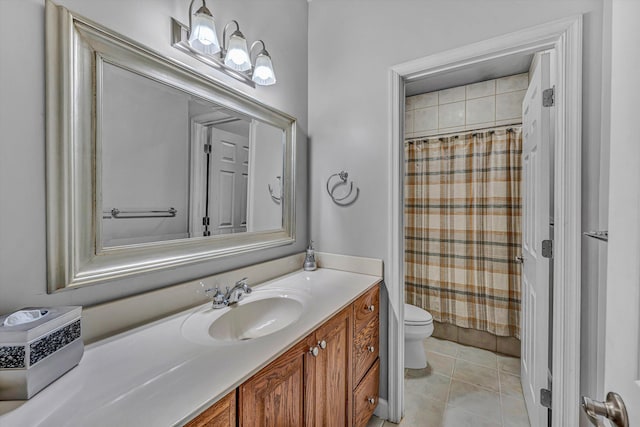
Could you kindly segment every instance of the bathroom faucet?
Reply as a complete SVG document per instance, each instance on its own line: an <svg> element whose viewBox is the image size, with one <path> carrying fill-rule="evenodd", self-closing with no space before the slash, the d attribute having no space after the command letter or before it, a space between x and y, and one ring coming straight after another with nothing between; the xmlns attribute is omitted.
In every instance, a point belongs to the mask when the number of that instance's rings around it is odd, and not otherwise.
<svg viewBox="0 0 640 427"><path fill-rule="evenodd" d="M228 301L228 305L234 304L238 302L242 299L245 294L251 294L252 290L247 283L247 278L245 277L235 283L234 287L230 291L227 287L227 292L224 298Z"/></svg>
<svg viewBox="0 0 640 427"><path fill-rule="evenodd" d="M212 308L216 309L223 308L241 301L245 294L250 294L252 291L251 287L247 284L247 278L243 278L235 283L233 288L226 287L226 292L222 293L218 287L214 288L210 288L205 291L205 294L212 299Z"/></svg>

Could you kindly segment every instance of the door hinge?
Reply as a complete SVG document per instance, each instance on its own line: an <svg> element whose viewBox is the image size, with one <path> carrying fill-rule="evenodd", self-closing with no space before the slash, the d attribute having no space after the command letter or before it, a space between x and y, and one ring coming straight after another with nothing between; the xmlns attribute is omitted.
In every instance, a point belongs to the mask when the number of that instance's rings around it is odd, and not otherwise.
<svg viewBox="0 0 640 427"><path fill-rule="evenodd" d="M210 217L206 216L202 218L202 223L204 227L203 236L210 236L211 234L211 233L209 229L210 221Z"/></svg>
<svg viewBox="0 0 640 427"><path fill-rule="evenodd" d="M209 154L212 152L212 144L208 143L205 143L204 146L204 153Z"/></svg>
<svg viewBox="0 0 640 427"><path fill-rule="evenodd" d="M543 240L542 243L542 256L545 258L553 258L553 241L551 240Z"/></svg>
<svg viewBox="0 0 640 427"><path fill-rule="evenodd" d="M550 409L551 409L552 401L552 394L551 390L547 389L540 389L540 404L544 407Z"/></svg>
<svg viewBox="0 0 640 427"><path fill-rule="evenodd" d="M553 87L543 91L543 95L542 99L543 107L549 107L554 106L555 102L555 98L554 87Z"/></svg>

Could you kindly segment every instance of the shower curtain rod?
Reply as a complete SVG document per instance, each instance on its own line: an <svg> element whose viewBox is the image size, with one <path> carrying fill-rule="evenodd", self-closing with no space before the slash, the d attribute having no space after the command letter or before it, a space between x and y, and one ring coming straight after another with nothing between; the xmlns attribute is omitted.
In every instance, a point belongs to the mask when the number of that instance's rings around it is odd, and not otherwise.
<svg viewBox="0 0 640 427"><path fill-rule="evenodd" d="M412 143L416 141L434 139L453 136L455 135L459 136L463 135L472 134L476 132L491 130L496 130L507 129L508 131L515 127L521 127L523 123L515 123L513 124L497 126L492 126L481 128L477 128L464 131L460 131L444 133L421 137L417 137L409 138L405 139L404 142Z"/></svg>

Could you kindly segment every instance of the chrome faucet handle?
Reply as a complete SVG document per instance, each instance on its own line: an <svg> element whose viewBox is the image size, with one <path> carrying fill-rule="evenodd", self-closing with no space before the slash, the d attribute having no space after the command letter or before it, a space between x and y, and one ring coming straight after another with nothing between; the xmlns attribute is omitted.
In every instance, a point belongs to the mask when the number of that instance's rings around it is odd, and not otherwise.
<svg viewBox="0 0 640 427"><path fill-rule="evenodd" d="M209 288L205 290L205 295L212 300L212 306L214 309L223 308L229 305L229 301L225 294L220 291L218 287L213 288Z"/></svg>
<svg viewBox="0 0 640 427"><path fill-rule="evenodd" d="M248 278L246 277L241 279L235 283L235 287L241 287L244 293L249 294L252 292L252 288L249 286L247 282Z"/></svg>
<svg viewBox="0 0 640 427"><path fill-rule="evenodd" d="M226 293L225 297L229 305L234 304L238 302L242 299L245 294L250 294L252 291L251 287L246 283L247 278L243 278L235 283L233 287L230 290L228 286L226 289Z"/></svg>

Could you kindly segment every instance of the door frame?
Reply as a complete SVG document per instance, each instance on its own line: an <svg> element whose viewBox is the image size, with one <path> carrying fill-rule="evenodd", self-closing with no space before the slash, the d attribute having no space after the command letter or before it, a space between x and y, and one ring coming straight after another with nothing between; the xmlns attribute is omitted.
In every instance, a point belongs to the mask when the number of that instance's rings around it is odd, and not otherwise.
<svg viewBox="0 0 640 427"><path fill-rule="evenodd" d="M403 158L405 83L419 78L473 66L511 55L555 49L557 56L557 65L553 79L556 83L555 91L554 204L554 230L553 349L552 361L553 367L552 426L578 425L579 416L580 354L581 232L581 153L582 99L582 15L577 15L396 65L389 69L389 119L388 207L388 263L386 270L386 283L389 297L388 314L388 414L379 413L394 422L399 422L404 412L404 300Z"/></svg>

